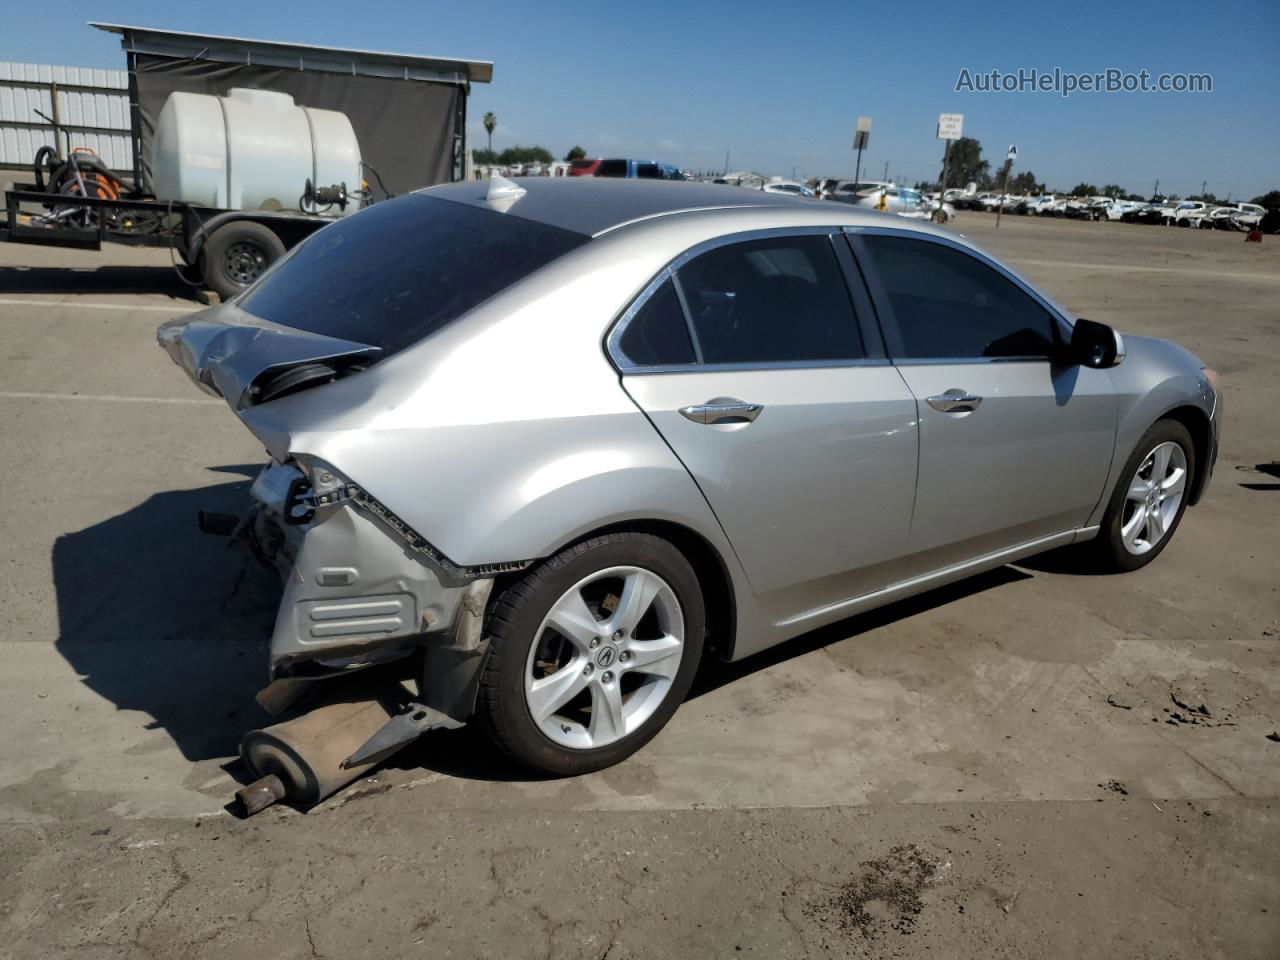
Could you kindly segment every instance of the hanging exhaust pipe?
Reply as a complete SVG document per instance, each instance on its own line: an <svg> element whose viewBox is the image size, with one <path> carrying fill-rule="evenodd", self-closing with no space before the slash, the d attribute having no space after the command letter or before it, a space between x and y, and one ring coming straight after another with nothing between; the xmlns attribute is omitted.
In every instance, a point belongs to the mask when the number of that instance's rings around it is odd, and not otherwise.
<svg viewBox="0 0 1280 960"><path fill-rule="evenodd" d="M453 729L463 725L439 712L414 701L398 677L372 669L349 678L338 678L322 682L317 704L303 714L284 722L247 733L241 741L240 756L258 779L235 792L246 815L252 815L283 799L301 808L311 808L366 773L429 730L439 728Z"/></svg>

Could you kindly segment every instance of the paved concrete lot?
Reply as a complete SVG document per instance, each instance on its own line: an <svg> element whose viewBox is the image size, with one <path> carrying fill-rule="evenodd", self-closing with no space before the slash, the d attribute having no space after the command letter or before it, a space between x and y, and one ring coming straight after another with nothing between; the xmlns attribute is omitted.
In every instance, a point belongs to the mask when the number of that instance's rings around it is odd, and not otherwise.
<svg viewBox="0 0 1280 960"><path fill-rule="evenodd" d="M196 509L235 509L263 452L222 404L199 393L153 344L154 327L169 315L197 307L160 252L112 248L99 255L0 245L0 435L6 490L0 506L0 731L0 957L823 957L1275 957L1280 954L1280 744L1266 737L1280 728L1280 478L1257 468L1280 460L1280 241L1245 245L1238 234L1008 217L969 213L956 224L1073 310L1132 332L1175 337L1221 372L1227 401L1224 446L1213 485L1158 562L1130 576L1090 577L1063 555L1044 556L826 629L744 663L709 667L667 731L624 765L579 780L529 780L468 730L428 736L385 769L306 815L276 808L246 822L229 815L239 734L265 720L251 698L263 679L275 585L245 558L196 532ZM1180 725L1174 698L1209 712Z"/></svg>

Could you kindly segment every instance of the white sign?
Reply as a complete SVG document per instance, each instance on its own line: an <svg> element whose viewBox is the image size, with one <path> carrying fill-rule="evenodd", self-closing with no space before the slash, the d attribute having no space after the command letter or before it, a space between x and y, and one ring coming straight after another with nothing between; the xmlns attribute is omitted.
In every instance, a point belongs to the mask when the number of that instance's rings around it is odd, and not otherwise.
<svg viewBox="0 0 1280 960"><path fill-rule="evenodd" d="M957 114L941 114L939 117L937 138L945 140L957 140L962 137L963 115Z"/></svg>
<svg viewBox="0 0 1280 960"><path fill-rule="evenodd" d="M1007 157L1010 160L1015 160L1017 155L1017 150L1016 145L1009 145Z"/></svg>
<svg viewBox="0 0 1280 960"><path fill-rule="evenodd" d="M871 126L871 118L860 115L857 119L854 144L854 149L860 151L867 148L869 141L869 134Z"/></svg>

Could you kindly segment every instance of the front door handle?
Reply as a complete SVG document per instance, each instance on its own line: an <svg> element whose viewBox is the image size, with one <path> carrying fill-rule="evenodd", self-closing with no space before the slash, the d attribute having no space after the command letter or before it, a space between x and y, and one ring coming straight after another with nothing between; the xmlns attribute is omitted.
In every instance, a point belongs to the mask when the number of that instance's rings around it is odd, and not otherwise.
<svg viewBox="0 0 1280 960"><path fill-rule="evenodd" d="M719 423L742 422L754 422L763 409L763 405L738 400L718 398L702 404L683 407L678 410L681 415L695 423L711 425Z"/></svg>
<svg viewBox="0 0 1280 960"><path fill-rule="evenodd" d="M983 398L959 389L953 388L940 395L932 396L927 398L927 403L936 410L946 413L964 413L973 412L981 403Z"/></svg>

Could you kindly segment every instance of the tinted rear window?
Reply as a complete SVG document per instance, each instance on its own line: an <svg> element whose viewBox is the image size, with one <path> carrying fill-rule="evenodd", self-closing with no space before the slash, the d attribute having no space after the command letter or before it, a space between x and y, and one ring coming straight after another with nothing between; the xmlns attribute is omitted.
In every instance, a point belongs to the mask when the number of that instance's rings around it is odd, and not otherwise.
<svg viewBox="0 0 1280 960"><path fill-rule="evenodd" d="M273 322L319 334L381 347L386 354L393 353L439 330L464 313L590 239L584 235L503 213L412 193L381 203L320 230L294 251L245 295L238 305L250 313Z"/></svg>

